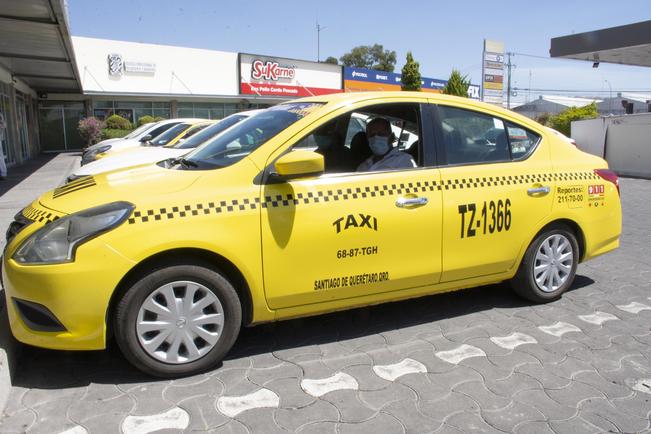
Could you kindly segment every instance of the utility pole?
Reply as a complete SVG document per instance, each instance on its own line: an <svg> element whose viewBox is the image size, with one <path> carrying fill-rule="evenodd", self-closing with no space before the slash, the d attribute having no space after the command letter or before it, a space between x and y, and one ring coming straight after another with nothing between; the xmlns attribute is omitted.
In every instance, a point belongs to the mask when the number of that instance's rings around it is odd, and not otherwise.
<svg viewBox="0 0 651 434"><path fill-rule="evenodd" d="M604 80L609 86L609 99L608 110L610 115L612 115L612 86L608 79Z"/></svg>
<svg viewBox="0 0 651 434"><path fill-rule="evenodd" d="M508 82L507 87L507 108L510 109L511 91L511 71L513 66L516 66L511 63L511 57L513 53L509 52L506 53L506 54L508 58L507 67L507 78Z"/></svg>
<svg viewBox="0 0 651 434"><path fill-rule="evenodd" d="M316 23L317 37L317 62L320 62L320 32L327 28L324 26L320 26L320 25L317 19Z"/></svg>

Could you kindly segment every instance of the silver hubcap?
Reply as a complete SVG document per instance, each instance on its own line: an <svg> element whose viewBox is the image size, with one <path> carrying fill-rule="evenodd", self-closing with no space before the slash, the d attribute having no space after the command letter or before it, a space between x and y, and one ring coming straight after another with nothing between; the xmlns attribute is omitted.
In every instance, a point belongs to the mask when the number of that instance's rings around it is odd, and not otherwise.
<svg viewBox="0 0 651 434"><path fill-rule="evenodd" d="M571 244L565 236L558 234L554 234L543 241L535 256L534 271L534 277L538 287L545 292L551 292L555 291L565 283L569 277L573 266L573 253Z"/></svg>
<svg viewBox="0 0 651 434"><path fill-rule="evenodd" d="M217 343L223 330L224 318L223 308L217 296L203 285L188 281L176 281L162 286L151 293L145 300L139 309L136 327L137 335L142 348L152 357L163 362L174 364L190 363L206 355Z"/></svg>

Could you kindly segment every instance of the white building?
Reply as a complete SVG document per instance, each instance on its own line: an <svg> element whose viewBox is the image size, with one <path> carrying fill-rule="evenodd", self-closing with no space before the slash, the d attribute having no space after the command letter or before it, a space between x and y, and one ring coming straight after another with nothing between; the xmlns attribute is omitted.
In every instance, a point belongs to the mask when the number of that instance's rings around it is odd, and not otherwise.
<svg viewBox="0 0 651 434"><path fill-rule="evenodd" d="M552 95L540 95L538 99L513 108L512 110L530 118L535 119L541 115L546 114L556 114L570 107L583 107L594 102L600 103L602 101L596 99L572 97Z"/></svg>
<svg viewBox="0 0 651 434"><path fill-rule="evenodd" d="M625 93L620 93L618 92L615 97L604 98L598 105L599 113L603 115L617 115L651 112L651 94ZM626 110L624 103L628 106L628 113Z"/></svg>

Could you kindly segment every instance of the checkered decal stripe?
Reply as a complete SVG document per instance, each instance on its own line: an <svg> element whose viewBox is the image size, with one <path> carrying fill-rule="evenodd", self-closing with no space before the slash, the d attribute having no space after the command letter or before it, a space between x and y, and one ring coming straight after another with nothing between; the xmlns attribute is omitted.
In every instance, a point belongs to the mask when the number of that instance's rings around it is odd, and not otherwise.
<svg viewBox="0 0 651 434"><path fill-rule="evenodd" d="M91 176L87 176L78 179L74 181L55 189L53 194L53 198L55 198L80 190L91 187L96 185L95 179Z"/></svg>
<svg viewBox="0 0 651 434"><path fill-rule="evenodd" d="M60 217L49 211L34 208L30 206L28 206L22 210L22 215L31 221L43 223L48 223L58 219Z"/></svg>
<svg viewBox="0 0 651 434"><path fill-rule="evenodd" d="M448 179L441 181L425 181L389 184L351 188L324 190L320 191L285 195L265 196L262 202L259 197L208 202L145 210L136 210L128 220L128 224L142 223L203 215L218 214L257 209L258 207L267 208L273 208L323 203L382 196L390 196L439 190L462 189L468 189L506 185L527 184L541 182L566 181L574 181L598 179L598 175L591 172L571 172L559 174L536 174Z"/></svg>

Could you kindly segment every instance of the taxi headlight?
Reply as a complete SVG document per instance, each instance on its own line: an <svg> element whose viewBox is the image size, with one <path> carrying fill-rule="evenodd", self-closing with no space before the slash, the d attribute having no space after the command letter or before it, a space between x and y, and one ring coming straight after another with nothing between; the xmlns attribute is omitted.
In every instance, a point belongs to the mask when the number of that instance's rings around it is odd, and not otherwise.
<svg viewBox="0 0 651 434"><path fill-rule="evenodd" d="M32 264L36 265L64 263L74 261L76 248L81 244L95 237L116 227L126 220L134 208L133 204L126 202L115 202L71 214L49 223L28 237L13 255L13 259L22 264Z"/></svg>
<svg viewBox="0 0 651 434"><path fill-rule="evenodd" d="M112 148L112 145L103 145L96 150L91 152L94 154L98 154L106 152Z"/></svg>

